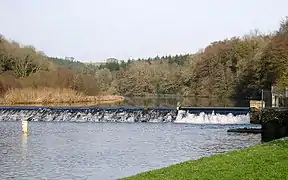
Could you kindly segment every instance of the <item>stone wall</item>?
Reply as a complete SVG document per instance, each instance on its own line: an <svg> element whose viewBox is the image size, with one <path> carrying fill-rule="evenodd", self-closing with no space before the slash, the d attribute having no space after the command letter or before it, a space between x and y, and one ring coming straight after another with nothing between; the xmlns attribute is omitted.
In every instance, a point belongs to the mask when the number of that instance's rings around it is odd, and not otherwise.
<svg viewBox="0 0 288 180"><path fill-rule="evenodd" d="M260 116L261 112L259 109L255 108L250 108L250 113L249 111L250 119L250 123L253 124L261 124L260 120Z"/></svg>
<svg viewBox="0 0 288 180"><path fill-rule="evenodd" d="M261 133L263 142L264 141L269 141L275 139L281 138L287 136L288 136L288 108L268 108L263 110L261 115L260 116L260 121L262 125L262 133Z"/></svg>

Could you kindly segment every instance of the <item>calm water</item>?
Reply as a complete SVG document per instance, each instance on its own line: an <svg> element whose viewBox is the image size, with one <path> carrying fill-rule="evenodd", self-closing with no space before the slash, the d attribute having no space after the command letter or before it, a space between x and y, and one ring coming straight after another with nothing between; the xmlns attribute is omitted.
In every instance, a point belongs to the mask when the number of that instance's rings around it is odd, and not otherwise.
<svg viewBox="0 0 288 180"><path fill-rule="evenodd" d="M141 172L166 166L187 160L194 159L211 154L245 147L261 143L261 139L260 135L226 133L227 129L236 126L214 125L200 125L184 124L162 123L75 123L29 122L29 133L28 137L21 136L21 122L0 122L0 179L31 179L35 180L46 179L94 179L115 179L135 174Z"/></svg>
<svg viewBox="0 0 288 180"><path fill-rule="evenodd" d="M152 96L150 97L125 97L125 100L122 102L118 102L114 104L112 104L112 106L116 105L127 106L154 106L159 107L157 106L175 107L177 106L177 102L180 102L182 106L186 106L203 107L203 106L224 107L230 106L231 107L237 106L238 107L249 107L249 100L247 99L218 99L212 98L212 99L201 97L203 98L184 97L178 96L158 97Z"/></svg>

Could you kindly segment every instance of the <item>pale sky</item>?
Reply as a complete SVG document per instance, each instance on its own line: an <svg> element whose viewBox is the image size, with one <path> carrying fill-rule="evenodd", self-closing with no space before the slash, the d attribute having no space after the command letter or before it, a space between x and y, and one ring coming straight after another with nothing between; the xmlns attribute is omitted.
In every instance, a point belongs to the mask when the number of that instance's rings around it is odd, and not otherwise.
<svg viewBox="0 0 288 180"><path fill-rule="evenodd" d="M256 28L265 33L270 32L278 29L280 20L288 14L287 8L288 4L287 0L212 0L107 0L0 0L0 14L1 18L0 27L0 33L7 38L26 45L33 45L36 49L44 51L49 56L60 57L71 56L80 61L88 62L102 61L111 57L119 59L141 58L188 53L193 53L206 46L211 42L234 36L241 36Z"/></svg>

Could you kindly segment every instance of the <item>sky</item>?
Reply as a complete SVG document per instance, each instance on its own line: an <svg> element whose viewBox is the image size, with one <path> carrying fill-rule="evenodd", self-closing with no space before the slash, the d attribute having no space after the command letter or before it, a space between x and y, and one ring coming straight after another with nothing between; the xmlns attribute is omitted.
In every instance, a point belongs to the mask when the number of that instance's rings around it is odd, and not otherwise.
<svg viewBox="0 0 288 180"><path fill-rule="evenodd" d="M275 1L269 0L197 0L101 0L0 0L1 11L0 33L10 40L14 40L22 44L35 46L37 50L44 51L48 56L59 57L73 57L77 60L85 62L96 62L103 61L108 58L114 58L125 60L132 58L142 58L190 53L194 53L212 42L235 36L241 36L248 33L255 28L264 33L272 32L278 29L281 19L288 15L287 9L288 5L288 0L279 0Z"/></svg>

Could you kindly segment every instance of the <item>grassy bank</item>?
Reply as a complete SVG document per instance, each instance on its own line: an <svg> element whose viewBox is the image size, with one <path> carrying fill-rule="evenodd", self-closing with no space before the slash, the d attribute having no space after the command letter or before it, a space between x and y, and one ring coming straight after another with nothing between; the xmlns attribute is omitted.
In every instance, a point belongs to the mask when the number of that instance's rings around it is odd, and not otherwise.
<svg viewBox="0 0 288 180"><path fill-rule="evenodd" d="M100 94L96 96L87 96L80 92L75 91L70 89L56 88L25 88L23 89L12 89L8 90L0 100L0 104L5 105L29 105L34 104L32 105L43 104L47 104L68 103L66 104L77 103L79 104L84 103L100 104L104 103L106 104L113 103L123 101L125 97L114 95L104 94Z"/></svg>
<svg viewBox="0 0 288 180"><path fill-rule="evenodd" d="M172 180L195 179L199 180L202 179L220 179L231 180L237 179L241 180L245 179L249 180L256 179L265 179L269 180L273 179L284 180L288 179L288 138L284 138L259 145L240 150L238 150L226 153L214 155L210 157L204 157L198 160L194 160L181 163L172 166L138 174L134 176L123 178L123 180L155 179L174 179Z"/></svg>

